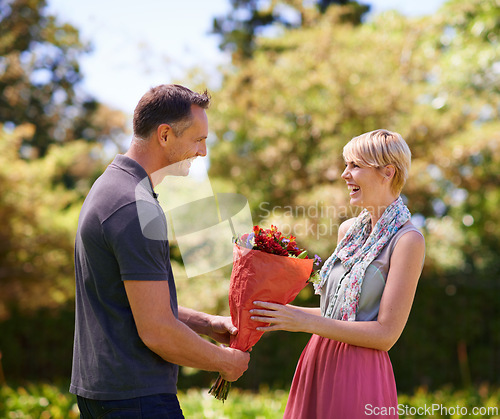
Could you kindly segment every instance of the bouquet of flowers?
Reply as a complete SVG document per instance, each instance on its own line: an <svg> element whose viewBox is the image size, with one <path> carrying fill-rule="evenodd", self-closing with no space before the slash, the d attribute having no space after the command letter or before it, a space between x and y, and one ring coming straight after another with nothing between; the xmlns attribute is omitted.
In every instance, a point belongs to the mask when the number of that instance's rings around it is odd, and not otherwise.
<svg viewBox="0 0 500 419"><path fill-rule="evenodd" d="M229 291L229 305L233 324L238 328L238 334L231 337L230 347L244 351L247 351L255 345L264 333L255 329L261 323L251 320L249 311L254 307L253 302L257 300L285 304L290 303L305 286L308 282L316 282L319 278L319 271L313 269L313 264L318 265L322 261L316 254L314 259L309 258L306 251L297 246L295 236L284 236L274 225L269 229L263 229L255 225L252 232L235 238L235 245L233 251L233 268L231 276ZM225 381L220 375L208 392L221 401L226 400L230 387L230 382Z"/></svg>

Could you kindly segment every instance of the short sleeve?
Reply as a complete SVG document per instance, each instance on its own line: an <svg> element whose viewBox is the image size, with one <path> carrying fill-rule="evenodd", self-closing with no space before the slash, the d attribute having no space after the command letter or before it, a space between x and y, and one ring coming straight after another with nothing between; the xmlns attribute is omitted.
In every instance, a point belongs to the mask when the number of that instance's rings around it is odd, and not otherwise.
<svg viewBox="0 0 500 419"><path fill-rule="evenodd" d="M151 202L141 201L140 206L142 217L139 217L138 206L137 202L130 203L121 208L111 215L103 224L105 238L116 258L122 280L168 280L171 268L170 263L167 236L167 227L164 214L160 207Z"/></svg>

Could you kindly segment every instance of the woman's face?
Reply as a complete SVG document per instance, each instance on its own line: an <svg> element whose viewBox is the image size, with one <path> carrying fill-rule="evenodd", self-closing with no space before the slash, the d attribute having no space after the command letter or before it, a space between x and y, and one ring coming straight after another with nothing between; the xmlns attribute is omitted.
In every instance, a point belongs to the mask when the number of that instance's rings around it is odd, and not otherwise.
<svg viewBox="0 0 500 419"><path fill-rule="evenodd" d="M344 171L341 176L346 182L349 192L351 205L362 207L364 208L381 206L386 204L387 198L390 191L390 183L386 181L382 173L378 168L362 166L351 161L347 161Z"/></svg>

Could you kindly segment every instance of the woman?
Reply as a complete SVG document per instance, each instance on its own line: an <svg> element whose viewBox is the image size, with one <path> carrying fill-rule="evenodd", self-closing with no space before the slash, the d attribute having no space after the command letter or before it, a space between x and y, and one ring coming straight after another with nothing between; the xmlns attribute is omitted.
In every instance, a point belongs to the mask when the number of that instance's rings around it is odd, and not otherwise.
<svg viewBox="0 0 500 419"><path fill-rule="evenodd" d="M257 327L261 331L285 330L313 334L301 356L294 376L284 417L293 419L324 418L354 419L379 414L389 417L397 417L397 392L391 363L387 352L397 341L407 321L424 260L425 244L422 234L411 224L409 211L399 196L407 178L412 155L401 135L384 130L376 130L354 138L344 147L343 154L346 166L342 176L350 192L350 204L364 209L358 217L345 221L339 228L337 248L321 269L321 282L314 287L321 296L321 308L306 308L263 302L254 302L259 308L251 310L253 320L270 323L267 327Z"/></svg>

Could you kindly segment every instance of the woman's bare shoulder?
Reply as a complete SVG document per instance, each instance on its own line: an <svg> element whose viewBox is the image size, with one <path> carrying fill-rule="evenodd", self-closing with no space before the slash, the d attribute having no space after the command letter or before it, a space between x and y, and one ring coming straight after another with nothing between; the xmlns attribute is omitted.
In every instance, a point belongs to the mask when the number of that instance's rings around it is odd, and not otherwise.
<svg viewBox="0 0 500 419"><path fill-rule="evenodd" d="M343 221L339 227L338 232L338 242L340 242L347 232L348 230L354 222L356 218L353 218Z"/></svg>
<svg viewBox="0 0 500 419"><path fill-rule="evenodd" d="M413 249L411 250L416 250L424 248L425 250L425 240L423 235L409 220L403 227L413 227L404 232L399 239L395 247L404 247L408 250Z"/></svg>

